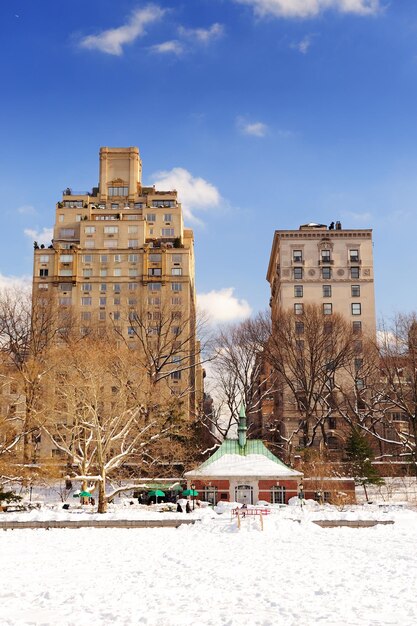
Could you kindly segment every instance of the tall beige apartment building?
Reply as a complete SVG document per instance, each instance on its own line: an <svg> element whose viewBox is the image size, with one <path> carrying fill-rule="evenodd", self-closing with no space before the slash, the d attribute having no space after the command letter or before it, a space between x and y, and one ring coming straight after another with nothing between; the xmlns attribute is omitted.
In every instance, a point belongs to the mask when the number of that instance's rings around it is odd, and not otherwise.
<svg viewBox="0 0 417 626"><path fill-rule="evenodd" d="M312 223L300 226L298 230L275 230L267 277L271 290L271 306L273 319L278 308L300 311L306 303L320 305L324 314L340 313L352 323L353 327L369 335L375 335L376 327L374 293L374 279L372 237L372 229L343 229L340 222L336 222L335 227Z"/></svg>
<svg viewBox="0 0 417 626"><path fill-rule="evenodd" d="M339 221L330 225L311 223L300 226L298 230L275 230L267 275L271 290L270 304L273 324L281 310L291 310L296 316L303 313L306 305L317 305L326 317L338 312L345 318L358 338L357 344L361 346L360 338L366 335L374 339L376 334L372 229L344 229ZM273 422L278 420L283 438L288 439L292 432L298 432L294 442L299 448L303 448L303 436L299 426L300 422L294 399L284 386L281 393L269 398L269 402L265 402L262 411L263 431L267 432ZM343 437L341 420L330 414L317 438L317 445L322 439L322 433L326 432L326 439L329 447L340 448ZM303 344L301 334L295 341ZM360 353L357 359L360 364Z"/></svg>
<svg viewBox="0 0 417 626"><path fill-rule="evenodd" d="M92 327L100 329L113 325L128 346L135 349L137 341L133 320L137 315L144 319L150 336L157 335L163 325L172 333L172 341L182 345L172 352L173 372L167 381L173 393L184 394L184 412L192 418L196 413L202 400L202 371L199 360L196 332L196 303L194 261L194 242L192 230L184 228L181 205L175 190L160 191L142 185L142 165L138 147L120 148L101 147L100 152L99 185L90 192L82 192L67 188L57 204L52 244L48 248L35 245L33 286L35 295L49 291L60 312L69 312L83 335ZM180 365L181 361L187 364L183 369Z"/></svg>

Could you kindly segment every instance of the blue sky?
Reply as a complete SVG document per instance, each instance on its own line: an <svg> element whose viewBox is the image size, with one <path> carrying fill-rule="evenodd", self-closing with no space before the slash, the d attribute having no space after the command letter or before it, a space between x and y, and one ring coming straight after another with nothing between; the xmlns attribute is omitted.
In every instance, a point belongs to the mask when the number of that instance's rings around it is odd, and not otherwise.
<svg viewBox="0 0 417 626"><path fill-rule="evenodd" d="M87 190L97 183L99 146L138 146L141 152L145 183L175 183L182 194L190 225L195 229L197 288L213 311L233 318L268 307L269 289L265 277L274 229L295 228L308 220L326 223L340 219L345 227L374 228L377 312L385 316L416 309L417 151L417 3L412 0L176 0L149 3L130 0L41 0L3 0L0 7L2 75L0 130L0 208L6 219L0 237L0 272L4 280L32 274L32 241L52 227L55 203L66 186Z"/></svg>

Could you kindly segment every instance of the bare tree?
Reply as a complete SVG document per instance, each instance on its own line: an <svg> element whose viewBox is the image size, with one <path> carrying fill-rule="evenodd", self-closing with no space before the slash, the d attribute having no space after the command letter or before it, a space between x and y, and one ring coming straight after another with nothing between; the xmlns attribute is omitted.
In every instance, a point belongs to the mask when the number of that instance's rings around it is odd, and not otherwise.
<svg viewBox="0 0 417 626"><path fill-rule="evenodd" d="M43 410L43 379L49 372L54 361L50 357L60 325L53 297L48 292L37 294L32 298L29 290L5 290L0 293L0 355L3 380L16 389L15 393L19 398L20 410L15 413L14 427L20 419L20 433L16 432L15 444L23 440L23 463L27 463L36 457L39 439L38 426Z"/></svg>
<svg viewBox="0 0 417 626"><path fill-rule="evenodd" d="M397 316L390 325L384 325L379 334L379 345L368 345L363 354L363 358L357 360L356 367L349 372L351 381L350 392L346 387L340 389L342 401L337 408L344 418L355 427L359 427L373 437L379 451L379 458L389 461L396 457L410 463L417 474L417 451L416 447L417 427L417 319L415 314Z"/></svg>
<svg viewBox="0 0 417 626"><path fill-rule="evenodd" d="M50 423L45 422L43 428L55 446L70 462L77 472L75 478L82 480L82 486L85 490L91 482L97 486L98 496L98 513L106 512L108 502L118 492L130 487L125 486L106 493L106 482L108 478L128 474L132 466L139 470L157 455L154 451L157 440L177 436L182 427L177 398L172 396L167 400L153 398L146 385L146 378L134 352L117 345L111 335L99 337L92 335L80 341L61 347L58 364L51 377L51 390L50 399L54 404Z"/></svg>
<svg viewBox="0 0 417 626"><path fill-rule="evenodd" d="M324 315L320 307L313 305L306 305L301 315L289 310L281 310L273 321L271 336L265 352L266 358L276 372L279 388L276 426L279 430L284 449L291 456L294 446L311 447L321 441L327 444L326 425L335 410L335 386L345 367L354 360L357 351L361 348L348 322L338 314Z"/></svg>
<svg viewBox="0 0 417 626"><path fill-rule="evenodd" d="M229 325L221 329L213 339L213 362L210 368L210 375L214 401L211 411L206 417L206 424L210 429L219 445L236 425L238 420L240 402L245 404L250 429L255 432L264 399L273 393L273 375L265 368L264 353L264 347L269 338L270 330L266 316L260 314L253 319L249 319L234 325Z"/></svg>

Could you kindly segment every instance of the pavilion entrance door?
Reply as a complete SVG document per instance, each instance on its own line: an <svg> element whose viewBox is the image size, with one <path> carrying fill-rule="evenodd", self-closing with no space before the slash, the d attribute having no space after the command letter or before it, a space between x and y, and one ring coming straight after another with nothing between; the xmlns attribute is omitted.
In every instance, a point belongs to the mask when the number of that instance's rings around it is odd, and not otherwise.
<svg viewBox="0 0 417 626"><path fill-rule="evenodd" d="M235 487L235 501L242 504L253 504L253 487L249 485L239 485Z"/></svg>

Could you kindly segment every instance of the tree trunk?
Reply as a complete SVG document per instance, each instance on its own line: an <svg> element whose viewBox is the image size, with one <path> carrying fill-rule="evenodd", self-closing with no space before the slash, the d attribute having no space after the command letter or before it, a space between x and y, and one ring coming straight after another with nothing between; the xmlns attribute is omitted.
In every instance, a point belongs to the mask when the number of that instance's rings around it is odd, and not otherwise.
<svg viewBox="0 0 417 626"><path fill-rule="evenodd" d="M106 513L107 511L106 487L105 484L106 480L106 475L104 469L101 474L102 479L98 483L98 504L97 513Z"/></svg>

